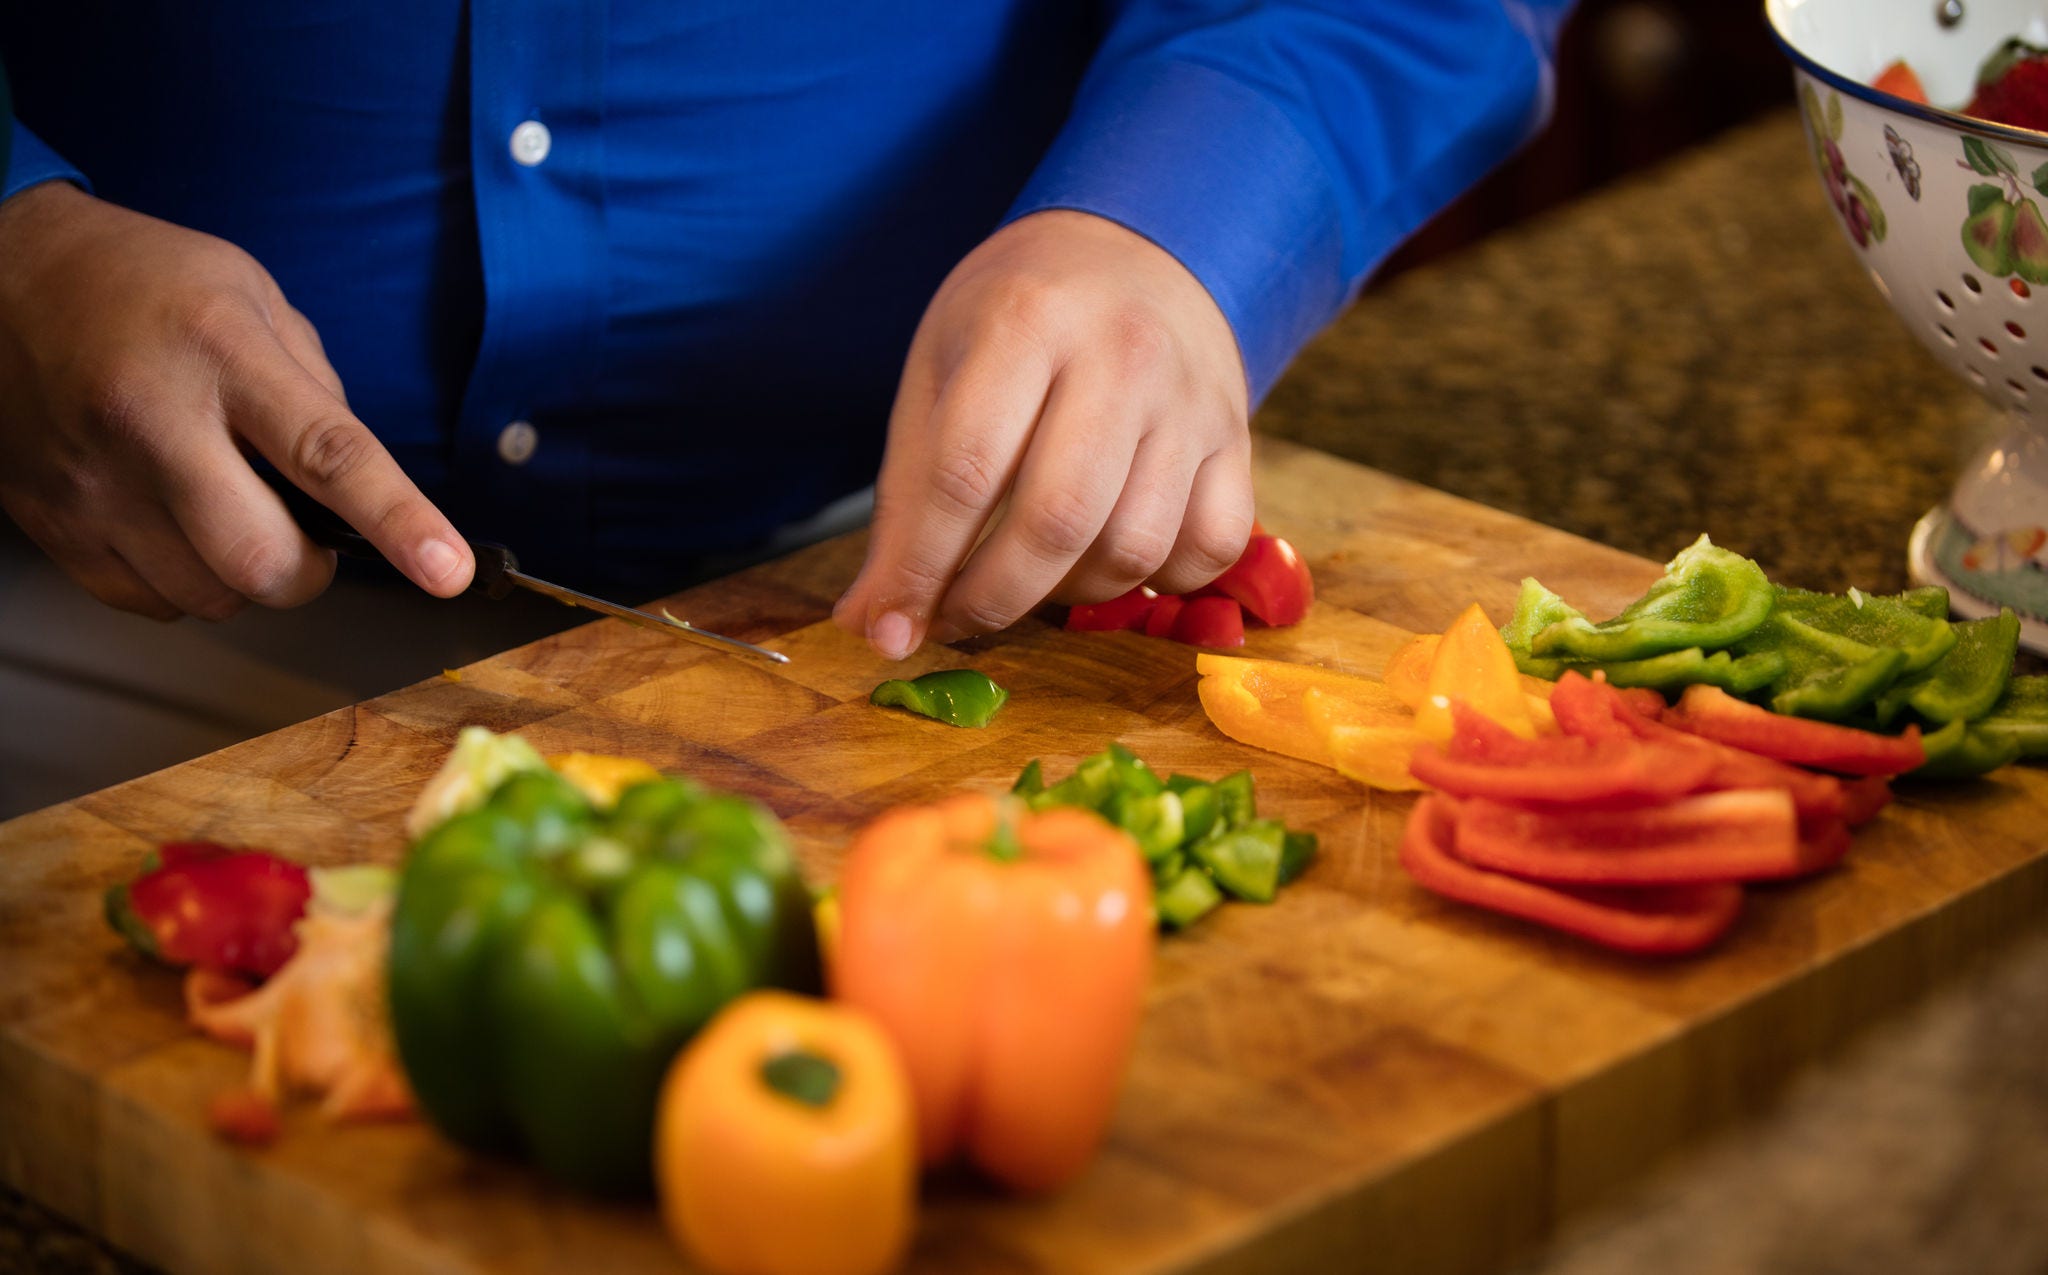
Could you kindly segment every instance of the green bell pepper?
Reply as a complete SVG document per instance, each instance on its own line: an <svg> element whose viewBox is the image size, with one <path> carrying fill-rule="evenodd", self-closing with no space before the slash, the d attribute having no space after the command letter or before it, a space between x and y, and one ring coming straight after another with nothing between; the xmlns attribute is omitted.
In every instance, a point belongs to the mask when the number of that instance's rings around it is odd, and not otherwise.
<svg viewBox="0 0 2048 1275"><path fill-rule="evenodd" d="M912 680L893 679L880 683L871 691L870 702L877 706L900 707L954 726L976 728L986 726L1008 699L1008 692L982 673L969 669L954 669L929 673Z"/></svg>
<svg viewBox="0 0 2048 1275"><path fill-rule="evenodd" d="M1713 545L1705 535L1667 564L1665 573L1645 594L1609 620L1594 624L1577 614L1558 619L1536 632L1529 642L1530 654L1541 659L1633 660L1694 646L1710 650L1728 646L1754 631L1770 615L1775 599L1772 585L1756 562Z"/></svg>
<svg viewBox="0 0 2048 1275"><path fill-rule="evenodd" d="M2030 675L2010 677L2005 693L1990 713L1972 724L1980 733L2011 740L2021 758L2048 757L2048 675Z"/></svg>
<svg viewBox="0 0 2048 1275"><path fill-rule="evenodd" d="M1976 723L1959 718L1923 736L1925 761L1904 777L1920 779L1957 779L1981 776L2017 760L2020 755L2020 741L2007 735L1980 730Z"/></svg>
<svg viewBox="0 0 2048 1275"><path fill-rule="evenodd" d="M1889 687L1877 701L1877 720L1887 724L1907 707L1929 722L1943 723L1972 720L1989 714L2007 690L2020 632L2020 621L2013 611L2004 607L1998 616L1965 622L1954 626L1957 639L1952 648L1930 667Z"/></svg>
<svg viewBox="0 0 2048 1275"><path fill-rule="evenodd" d="M758 804L675 779L638 784L603 811L553 771L527 771L503 780L480 806L439 823L415 844L403 867L392 922L388 990L398 1054L424 1114L451 1139L477 1150L528 1156L547 1174L573 1187L606 1193L644 1191L650 1183L650 1146L658 1088L671 1058L720 1007L742 992L767 985L816 992L822 983L811 902L778 821Z"/></svg>

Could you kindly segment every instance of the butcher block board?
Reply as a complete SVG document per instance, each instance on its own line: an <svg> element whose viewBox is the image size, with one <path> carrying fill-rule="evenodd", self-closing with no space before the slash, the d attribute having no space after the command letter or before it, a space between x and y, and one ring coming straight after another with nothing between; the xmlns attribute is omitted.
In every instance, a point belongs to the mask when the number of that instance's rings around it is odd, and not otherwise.
<svg viewBox="0 0 2048 1275"><path fill-rule="evenodd" d="M1668 1148L1764 1101L1798 1065L2038 916L2048 899L2048 777L2016 767L1978 784L1904 790L1837 870L1813 882L1753 891L1736 931L1711 955L1669 963L1628 959L1423 893L1398 868L1394 849L1413 798L1367 792L1330 771L1237 745L1211 728L1197 704L1193 649L1129 634L1068 634L1035 617L1004 634L886 666L827 620L863 549L848 537L670 598L675 615L787 651L793 663L775 668L606 620L0 827L0 1177L143 1258L179 1272L284 1270L339 1275L682 1269L649 1207L579 1201L510 1166L468 1158L419 1126L331 1128L295 1109L278 1144L256 1153L216 1142L202 1123L207 1098L245 1075L243 1056L195 1036L181 1020L177 977L127 954L99 920L100 894L159 840L197 837L268 846L316 865L398 858L402 814L464 724L520 731L541 749L626 753L761 798L789 823L814 882L830 882L850 831L885 807L969 787L1002 788L1035 756L1053 776L1117 739L1158 767L1211 777L1250 765L1264 810L1321 834L1322 856L1273 906L1232 905L1161 945L1139 1043L1108 1143L1085 1177L1050 1199L1012 1200L959 1175L932 1181L910 1270L930 1272L1481 1272L1525 1254L1558 1219L1638 1174ZM1268 441L1257 458L1261 515L1312 562L1319 602L1300 627L1251 632L1246 653L1374 674L1407 631L1439 629L1473 600L1504 619L1523 575L1534 575L1594 615L1611 613L1658 575L1657 565L1316 453ZM982 668L1013 694L987 730L958 730L864 702L882 677L959 665Z"/></svg>

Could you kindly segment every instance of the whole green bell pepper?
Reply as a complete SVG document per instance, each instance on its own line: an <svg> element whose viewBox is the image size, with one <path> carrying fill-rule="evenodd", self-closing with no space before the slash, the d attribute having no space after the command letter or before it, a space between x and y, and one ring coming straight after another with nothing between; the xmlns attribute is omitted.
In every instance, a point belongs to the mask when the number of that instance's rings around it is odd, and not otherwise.
<svg viewBox="0 0 2048 1275"><path fill-rule="evenodd" d="M608 1194L647 1189L657 1093L670 1059L719 1008L744 991L769 985L814 993L822 985L811 901L777 820L752 802L673 779L637 784L602 811L553 771L528 771L504 780L480 807L439 823L414 846L404 866L393 916L389 971L391 1017L399 1056L424 1114L451 1139L480 1151L528 1156L547 1174L574 1187Z"/></svg>

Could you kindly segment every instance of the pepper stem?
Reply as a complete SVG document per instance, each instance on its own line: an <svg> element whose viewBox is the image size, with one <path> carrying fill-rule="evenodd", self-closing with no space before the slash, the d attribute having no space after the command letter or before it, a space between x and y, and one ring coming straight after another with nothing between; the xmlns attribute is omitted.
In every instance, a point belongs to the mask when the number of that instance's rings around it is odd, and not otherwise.
<svg viewBox="0 0 2048 1275"><path fill-rule="evenodd" d="M769 1088L788 1099L809 1107L821 1109L829 1105L837 1094L842 1080L840 1068L827 1057L798 1048L770 1057L761 1064L760 1075Z"/></svg>

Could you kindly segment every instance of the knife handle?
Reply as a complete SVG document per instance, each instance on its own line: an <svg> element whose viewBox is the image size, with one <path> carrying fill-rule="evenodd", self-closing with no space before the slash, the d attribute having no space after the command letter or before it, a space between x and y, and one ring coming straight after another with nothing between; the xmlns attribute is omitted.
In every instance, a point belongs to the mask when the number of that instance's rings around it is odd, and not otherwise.
<svg viewBox="0 0 2048 1275"><path fill-rule="evenodd" d="M368 561L389 562L373 543L324 506L277 473L265 471L261 474L275 491L304 533L317 545L347 557ZM465 539L475 560L475 572L466 593L479 593L496 601L511 593L519 567L517 557L502 544Z"/></svg>

